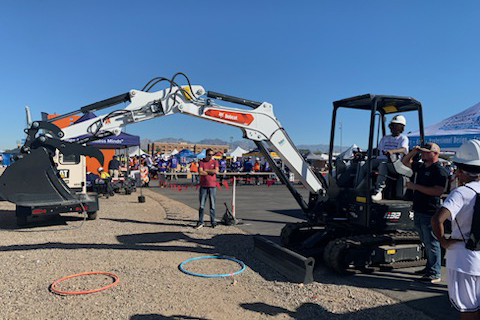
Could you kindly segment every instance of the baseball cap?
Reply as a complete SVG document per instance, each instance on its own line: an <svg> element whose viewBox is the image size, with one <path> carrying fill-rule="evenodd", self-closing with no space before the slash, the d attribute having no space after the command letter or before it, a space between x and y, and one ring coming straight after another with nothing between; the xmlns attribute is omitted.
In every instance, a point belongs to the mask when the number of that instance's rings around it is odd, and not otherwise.
<svg viewBox="0 0 480 320"><path fill-rule="evenodd" d="M422 147L418 149L424 152L431 152L440 153L440 148L436 143L428 142L430 143L427 143Z"/></svg>

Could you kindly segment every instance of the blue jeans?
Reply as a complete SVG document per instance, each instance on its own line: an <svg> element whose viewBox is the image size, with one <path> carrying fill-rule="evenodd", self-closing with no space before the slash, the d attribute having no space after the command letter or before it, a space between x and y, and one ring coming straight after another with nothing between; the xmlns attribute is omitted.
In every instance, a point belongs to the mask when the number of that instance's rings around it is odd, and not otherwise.
<svg viewBox="0 0 480 320"><path fill-rule="evenodd" d="M425 275L440 278L441 262L441 251L440 244L433 232L431 224L431 220L432 216L416 212L414 214L414 223L417 230L419 234L421 240L424 244L427 258L426 271Z"/></svg>
<svg viewBox="0 0 480 320"><path fill-rule="evenodd" d="M199 198L200 203L199 212L199 223L203 223L204 212L207 196L208 194L210 201L210 219L211 223L215 223L215 211L216 191L216 187L200 187Z"/></svg>
<svg viewBox="0 0 480 320"><path fill-rule="evenodd" d="M192 174L192 183L198 183L199 181L198 174Z"/></svg>

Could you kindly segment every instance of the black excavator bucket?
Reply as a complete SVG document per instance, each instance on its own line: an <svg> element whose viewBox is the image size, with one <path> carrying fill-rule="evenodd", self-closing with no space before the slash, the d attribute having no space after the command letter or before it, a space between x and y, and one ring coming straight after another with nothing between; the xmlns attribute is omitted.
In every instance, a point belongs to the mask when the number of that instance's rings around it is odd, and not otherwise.
<svg viewBox="0 0 480 320"><path fill-rule="evenodd" d="M30 206L61 205L78 203L78 198L75 194L59 176L51 159L50 151L44 147L39 147L28 154L21 155L11 166L10 165L0 177L0 198L20 206Z"/></svg>
<svg viewBox="0 0 480 320"><path fill-rule="evenodd" d="M26 142L21 149L21 153L13 164L7 168L0 177L0 200L5 200L14 203L18 206L28 207L41 206L57 206L77 204L80 200L79 195L72 191L60 177L53 161L53 156L57 150L66 156L71 155L84 155L94 157L101 163L103 163L103 154L98 149L80 144L61 140L64 134L58 127L48 122L42 121L37 121L32 123L31 127L25 130L27 134ZM45 130L46 134L36 135L40 130Z"/></svg>

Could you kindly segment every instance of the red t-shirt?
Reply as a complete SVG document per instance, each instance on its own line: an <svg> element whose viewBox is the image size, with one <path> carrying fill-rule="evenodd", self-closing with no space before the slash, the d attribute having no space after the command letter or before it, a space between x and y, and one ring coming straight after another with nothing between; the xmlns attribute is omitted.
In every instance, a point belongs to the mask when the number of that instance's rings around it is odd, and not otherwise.
<svg viewBox="0 0 480 320"><path fill-rule="evenodd" d="M216 174L212 175L200 175L200 186L203 187L215 187L216 185ZM218 161L214 160L209 160L211 161L200 161L200 163L199 167L205 170L211 170L217 168L218 170L219 166Z"/></svg>

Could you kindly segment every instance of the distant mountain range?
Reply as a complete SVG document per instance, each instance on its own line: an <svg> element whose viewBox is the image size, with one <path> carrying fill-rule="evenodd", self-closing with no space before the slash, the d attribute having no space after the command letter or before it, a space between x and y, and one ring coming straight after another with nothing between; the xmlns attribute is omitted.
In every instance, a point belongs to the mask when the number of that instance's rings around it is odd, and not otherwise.
<svg viewBox="0 0 480 320"><path fill-rule="evenodd" d="M175 138L169 137L156 140L144 139L141 140L141 148L145 150L147 149L147 145L153 142L176 143L181 143L179 142L194 144L222 145L228 145L234 149L238 146L246 150L250 150L256 148L254 142L249 140L238 140L230 142L220 139L205 139L197 141L192 141L181 138ZM319 152L328 153L329 145L325 144L318 144L312 145L303 144L295 146L299 149L308 150L314 152ZM340 147L335 146L335 151L339 151ZM346 147L342 148L346 150Z"/></svg>

